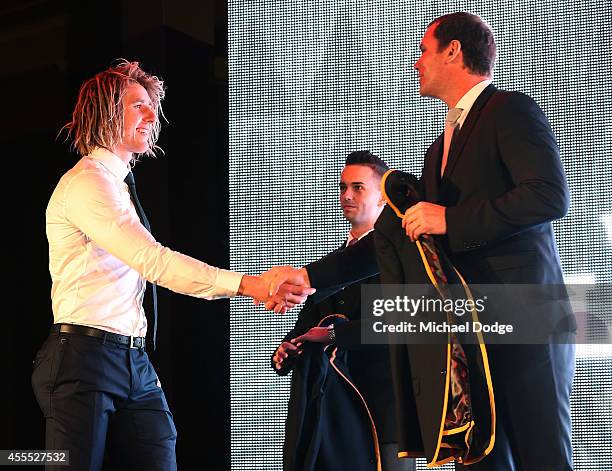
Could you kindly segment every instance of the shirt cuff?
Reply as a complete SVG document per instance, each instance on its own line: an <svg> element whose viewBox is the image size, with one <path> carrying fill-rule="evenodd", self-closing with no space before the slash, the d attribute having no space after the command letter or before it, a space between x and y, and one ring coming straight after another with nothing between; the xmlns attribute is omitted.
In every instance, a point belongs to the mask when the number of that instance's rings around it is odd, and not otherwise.
<svg viewBox="0 0 612 471"><path fill-rule="evenodd" d="M217 276L216 282L216 286L218 291L218 296L223 297L233 297L237 295L238 291L243 275L243 274L223 269L219 269Z"/></svg>

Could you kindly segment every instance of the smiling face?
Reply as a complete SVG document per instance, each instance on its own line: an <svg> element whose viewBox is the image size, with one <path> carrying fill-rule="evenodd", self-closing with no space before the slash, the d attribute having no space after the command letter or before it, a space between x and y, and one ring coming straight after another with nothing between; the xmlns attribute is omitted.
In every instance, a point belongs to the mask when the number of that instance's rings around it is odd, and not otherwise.
<svg viewBox="0 0 612 471"><path fill-rule="evenodd" d="M439 42L434 36L434 31L437 26L434 22L426 31L420 45L421 55L413 67L418 71L420 91L420 95L428 97L438 98L442 99L448 86L448 72L445 67L445 59L449 56L445 48L438 53Z"/></svg>
<svg viewBox="0 0 612 471"><path fill-rule="evenodd" d="M342 170L340 185L340 201L344 216L351 224L352 227L361 230L368 230L373 226L381 211L384 205L380 188L380 178L368 165L348 165Z"/></svg>
<svg viewBox="0 0 612 471"><path fill-rule="evenodd" d="M112 151L127 163L132 159L132 154L137 153L143 153L150 149L150 139L154 124L156 119L156 115L153 104L147 92L143 86L137 83L131 83L126 89L122 102L124 112L123 117L123 131L121 141Z"/></svg>

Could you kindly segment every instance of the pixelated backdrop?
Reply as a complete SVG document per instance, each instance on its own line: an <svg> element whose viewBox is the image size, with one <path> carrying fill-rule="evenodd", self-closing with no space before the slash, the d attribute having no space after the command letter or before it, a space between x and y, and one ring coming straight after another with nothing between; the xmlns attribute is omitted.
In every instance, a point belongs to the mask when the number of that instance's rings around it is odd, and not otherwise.
<svg viewBox="0 0 612 471"><path fill-rule="evenodd" d="M419 97L417 76L412 66L419 54L418 44L430 20L445 13L462 10L478 14L492 26L499 47L494 82L499 88L522 91L532 96L546 112L558 139L572 194L570 214L554 224L566 280L576 283L610 283L612 279L612 212L610 203L612 120L610 115L612 16L609 0L516 2L507 0L481 2L360 0L338 1L229 1L230 139L230 236L232 269L256 274L274 264L304 265L337 247L348 231L338 204L338 179L345 155L352 150L370 149L392 166L420 175L425 150L442 130L445 110L441 102ZM270 355L295 321L296 311L283 317L265 312L241 298L231 304L231 445L233 470L280 470L289 378L278 378L270 367ZM610 346L579 346L576 376L572 402L576 470L612 470L609 454L612 432L612 354ZM602 329L610 328L610 318L604 318Z"/></svg>

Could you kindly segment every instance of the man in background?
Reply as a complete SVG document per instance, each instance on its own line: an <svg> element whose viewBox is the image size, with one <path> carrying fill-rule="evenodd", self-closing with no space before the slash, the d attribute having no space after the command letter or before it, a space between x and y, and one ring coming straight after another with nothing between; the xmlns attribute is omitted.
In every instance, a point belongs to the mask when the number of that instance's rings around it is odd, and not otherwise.
<svg viewBox="0 0 612 471"><path fill-rule="evenodd" d="M273 355L273 367L277 374L286 376L300 359L305 343L311 342L334 346L346 351L348 371L355 385L362 395L372 415L378 438L383 471L408 471L414 469L414 460L399 460L397 456L396 430L393 388L389 363L388 345L363 345L361 341L361 287L365 284L379 284L379 276L373 276L360 282L352 284L318 303L314 302L312 298L307 301L299 315L295 326L285 337ZM368 151L359 151L348 154L340 181L340 201L345 219L350 223L350 231L338 252L354 244L373 230L374 224L384 206L380 185L381 178L388 168L382 160ZM317 326L321 320L333 314L342 314L348 318L348 322L333 323L328 326ZM342 469L342 463L330 463L331 469ZM363 469L372 469L372 462L363 462ZM327 431L331 434L343 435L337 428ZM342 425L348 429L353 425L347 419ZM351 449L351 442L345 445ZM325 441L326 437L322 435L321 440Z"/></svg>

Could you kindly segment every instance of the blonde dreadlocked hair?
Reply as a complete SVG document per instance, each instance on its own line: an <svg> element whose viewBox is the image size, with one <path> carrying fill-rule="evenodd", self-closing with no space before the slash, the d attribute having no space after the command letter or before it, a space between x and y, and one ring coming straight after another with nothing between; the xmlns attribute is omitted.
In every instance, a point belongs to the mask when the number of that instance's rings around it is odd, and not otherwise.
<svg viewBox="0 0 612 471"><path fill-rule="evenodd" d="M133 83L138 83L147 91L155 112L155 119L148 140L149 146L144 155L154 156L156 150L163 151L156 143L159 136L161 125L159 116L164 117L161 102L165 95L163 81L157 77L149 74L141 69L138 62L130 62L122 58L117 64L87 80L81 87L71 120L60 131L67 130L67 137L72 139L72 147L82 156L88 155L97 147L103 147L112 150L121 142L124 124L123 122L124 110L122 99L128 86ZM133 160L137 160L139 155L135 154Z"/></svg>

